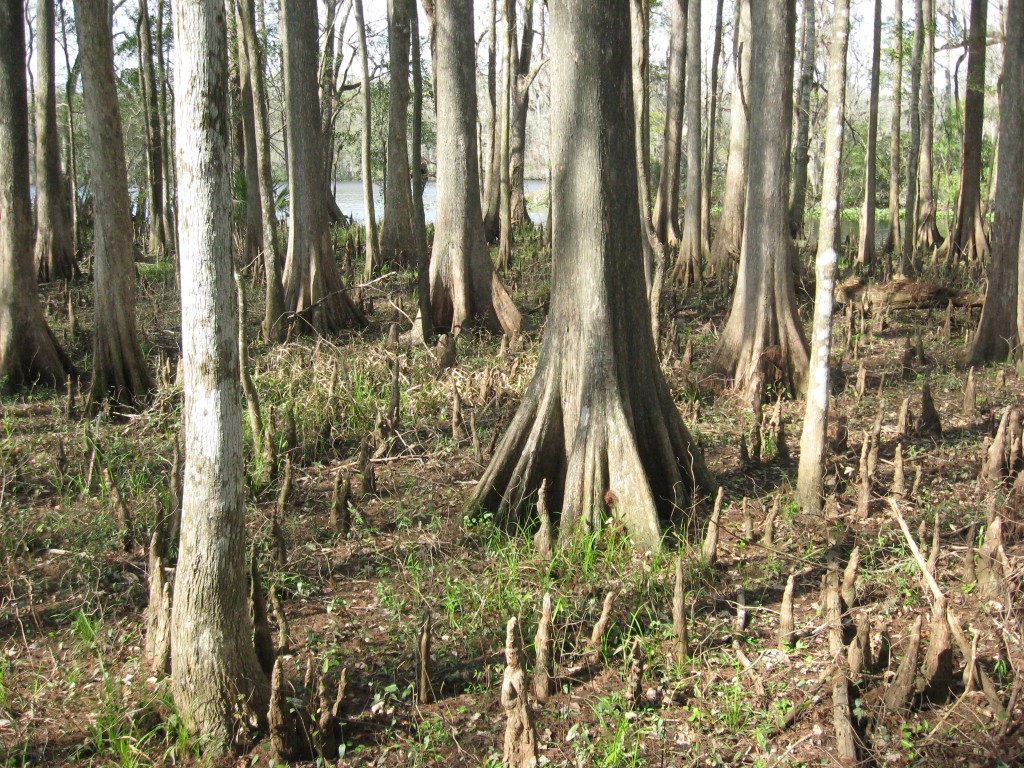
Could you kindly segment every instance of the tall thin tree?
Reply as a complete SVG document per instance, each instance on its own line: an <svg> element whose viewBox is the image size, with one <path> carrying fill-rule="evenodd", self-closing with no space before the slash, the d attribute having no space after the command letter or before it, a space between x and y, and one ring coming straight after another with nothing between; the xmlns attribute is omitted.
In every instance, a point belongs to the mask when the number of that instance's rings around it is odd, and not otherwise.
<svg viewBox="0 0 1024 768"><path fill-rule="evenodd" d="M362 0L354 0L354 4L361 69L361 100L362 110L361 147L361 163L366 232L365 261L363 277L367 282L371 277L374 267L380 263L380 246L375 207L371 155L372 129L372 104L371 83L366 38L366 27Z"/></svg>
<svg viewBox="0 0 1024 768"><path fill-rule="evenodd" d="M701 3L696 0L688 7L685 103L686 143L686 192L683 229L674 274L674 280L688 286L702 280L703 258L702 213L701 209L703 168L701 162L702 145L701 120L702 107L701 92Z"/></svg>
<svg viewBox="0 0 1024 768"><path fill-rule="evenodd" d="M803 0L803 30L801 52L801 65L796 104L796 135L793 160L792 190L790 196L789 213L790 231L795 237L803 232L810 154L811 95L814 83L816 44L816 23L815 0Z"/></svg>
<svg viewBox="0 0 1024 768"><path fill-rule="evenodd" d="M924 0L921 4L922 51L920 81L920 137L917 208L917 251L934 254L944 242L937 225L937 202L934 189L933 157L934 153L934 90L935 62L935 0Z"/></svg>
<svg viewBox="0 0 1024 768"><path fill-rule="evenodd" d="M891 54L893 71L892 78L892 102L890 136L890 166L889 171L888 226L883 250L887 257L888 271L892 271L891 258L892 252L901 250L902 232L900 209L900 182L902 125L901 116L904 34L902 9L904 0L894 0L893 35Z"/></svg>
<svg viewBox="0 0 1024 768"><path fill-rule="evenodd" d="M669 43L669 76L666 94L666 103L660 178L654 209L654 226L660 242L674 249L679 241L678 206L680 178L679 173L686 79L686 45L687 17L689 0L671 0L671 25Z"/></svg>
<svg viewBox="0 0 1024 768"><path fill-rule="evenodd" d="M869 92L868 132L865 159L864 184L864 196L860 219L860 232L857 259L858 263L869 267L873 265L875 257L877 144L878 126L878 112L881 56L881 35L882 5L881 0L874 0L872 57Z"/></svg>

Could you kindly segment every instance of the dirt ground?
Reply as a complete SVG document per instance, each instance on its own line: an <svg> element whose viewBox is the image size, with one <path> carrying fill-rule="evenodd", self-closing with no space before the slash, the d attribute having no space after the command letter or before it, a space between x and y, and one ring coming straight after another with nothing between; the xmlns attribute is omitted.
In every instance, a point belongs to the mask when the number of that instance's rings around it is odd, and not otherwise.
<svg viewBox="0 0 1024 768"><path fill-rule="evenodd" d="M844 569L855 546L860 554L853 603L843 611L847 643L859 616L866 620L872 654L849 688L861 764L883 766L1010 766L1024 763L1020 584L1024 551L1012 476L989 492L978 487L982 456L1006 406L1024 407L1024 387L1011 364L977 369L977 412L964 416L966 371L958 361L974 309L956 308L947 341L942 308L877 312L853 324L856 339L847 347L848 323L837 314L835 415L846 418L849 445L829 458L830 500L823 515L804 515L791 500L796 466L769 431L759 439L761 457L741 464L740 435L753 445L750 407L699 378L729 306L721 290L665 296L664 369L724 495L715 563L700 556L710 500L690 530L672 532L661 553L636 552L615 524L546 561L534 552L531 531L499 531L488 514L464 513L463 502L529 381L540 343L549 281L540 258L522 257L509 280L534 328L503 354L499 338L467 333L458 340L458 366L440 373L431 348L387 345L388 326L411 313L411 275L391 276L364 292L373 305L371 328L353 337L295 340L274 349L252 341L249 357L266 418L272 405L281 459L287 411L294 412L293 489L281 517L288 562L274 563L272 527L281 477L247 438L250 541L267 587L278 594L289 625L282 652L294 706L305 707L322 677L332 691L343 669L347 683L339 714L343 741L337 753L296 763L350 766L500 766L506 717L500 698L507 619L519 616L529 675L542 595L552 594L555 692L544 705L531 703L541 766L837 765L831 679L834 670L822 586L830 553ZM145 350L162 383L151 407L139 415L86 419L60 394L42 391L0 401L0 758L5 766L268 765L274 763L268 739L236 759L209 760L183 730L165 680L154 676L143 661L147 580L146 534L170 504L172 446L179 427L181 391L173 382L178 340L173 278L165 269L144 268L139 307ZM954 648L952 686L944 700L913 692L906 708L893 709L885 702L917 616L924 616L921 662L929 646L932 597L891 509L892 498L927 558L938 522L936 581L976 649L974 685L964 688L965 658ZM77 328L69 328L65 288L45 287L51 324L83 370L89 369L89 286L71 286ZM902 439L907 495L892 496L899 409L905 397L916 415L926 381L941 419L942 435L912 433ZM364 494L356 453L390 400L392 364L398 354L402 408L397 433L377 439L374 493ZM963 573L984 540L990 509L1002 518L1002 550L993 555L1001 577L993 594ZM857 516L861 444L881 412L877 462L867 518ZM686 660L673 655L672 607L676 562L682 558L690 648ZM351 529L345 536L331 523L332 488L339 468L353 483ZM418 703L416 649L427 612L432 622L429 703ZM793 642L779 649L779 609L788 576L795 573ZM781 403L787 454L797 456L803 401ZM615 589L609 624L596 655L585 651L607 593ZM126 552L117 495L123 499L136 535ZM905 347L920 334L925 355L903 363ZM630 690L630 654L644 659L638 686ZM250 299L249 336L258 331L258 288ZM776 504L772 544L764 541L765 518ZM457 389L463 415L453 432L452 409ZM856 395L860 360L865 366L865 394ZM99 480L101 465L108 468L117 490ZM690 368L681 361L687 340L693 345ZM101 448L89 481L93 443ZM979 691L982 672L993 690Z"/></svg>

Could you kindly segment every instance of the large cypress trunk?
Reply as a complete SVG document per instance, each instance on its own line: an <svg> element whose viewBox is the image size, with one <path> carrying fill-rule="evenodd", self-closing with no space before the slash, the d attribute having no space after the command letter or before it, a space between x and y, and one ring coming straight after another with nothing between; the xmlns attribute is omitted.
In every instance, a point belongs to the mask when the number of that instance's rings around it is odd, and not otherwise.
<svg viewBox="0 0 1024 768"><path fill-rule="evenodd" d="M792 47L795 11L786 0L769 0L750 4L753 34L751 66L750 113L759 117L750 124L749 175L743 245L730 314L710 363L710 371L746 393L748 401L763 397L766 386L777 383L792 391L804 391L808 360L807 344L797 315L792 264L794 247L787 224L788 160L792 118Z"/></svg>
<svg viewBox="0 0 1024 768"><path fill-rule="evenodd" d="M55 63L55 23L54 0L39 0L37 5L36 64L35 84L36 178L36 226L35 259L39 280L43 282L72 279L76 271L73 237L65 190L62 184L56 108Z"/></svg>
<svg viewBox="0 0 1024 768"><path fill-rule="evenodd" d="M476 320L492 331L513 334L519 330L520 315L493 268L488 254L479 196L479 171L477 163L475 67L473 57L473 16L471 0L451 0L437 4L434 22L435 88L437 103L437 208L433 249L430 265L430 296L433 324L440 330L456 332L469 321Z"/></svg>
<svg viewBox="0 0 1024 768"><path fill-rule="evenodd" d="M976 336L968 355L971 364L1006 358L1012 346L1024 338L1024 309L1021 305L1021 286L1024 282L1024 274L1018 275L1018 270L1024 262L1019 256L1024 198L1024 135L1020 128L1024 123L1024 38L1020 35L1008 35L1004 44L1004 56L1000 90L999 144L996 188L994 198L994 216L987 293ZM1008 0L1005 10L1007 29L1024 29L1024 0Z"/></svg>
<svg viewBox="0 0 1024 768"><path fill-rule="evenodd" d="M179 236L181 259L185 466L180 537L171 622L172 688L176 709L191 733L197 736L208 752L219 753L247 744L251 723L264 723L269 698L267 681L257 660L249 611L245 547L241 394L238 351L238 319L232 274L230 168L227 115L227 48L224 3L220 0L178 0L174 5L177 154L177 176L180 189Z"/></svg>
<svg viewBox="0 0 1024 768"><path fill-rule="evenodd" d="M0 3L0 147L0 386L13 391L39 382L60 385L72 370L70 363L49 331L38 296L32 257L27 86L25 68L24 3L18 2Z"/></svg>
<svg viewBox="0 0 1024 768"><path fill-rule="evenodd" d="M114 72L110 9L106 0L75 0L94 197L94 268L95 290L93 376L89 397L89 411L95 410L102 401L109 399L121 407L133 408L146 398L152 388L152 380L138 342L135 313L136 295L135 256L123 138Z"/></svg>
<svg viewBox="0 0 1024 768"><path fill-rule="evenodd" d="M335 261L326 206L323 154L317 76L317 20L315 0L284 0L282 4L283 52L286 82L289 195L289 225L287 254L284 276L285 309L294 314L293 326L297 332L332 332L365 325L366 319L343 290Z"/></svg>
<svg viewBox="0 0 1024 768"><path fill-rule="evenodd" d="M637 186L635 153L621 151L635 140L630 82L629 0L594 3L589 0L556 0L551 3L552 55L553 270L551 308L543 345L531 386L468 505L496 508L502 522L525 522L526 512L543 479L548 481L550 506L560 510L559 540L562 544L605 525L609 516L620 520L640 547L654 550L660 546L662 520L689 514L692 501L710 487L710 477L679 415L659 366L649 325L636 321L647 314L638 197L630 192Z"/></svg>

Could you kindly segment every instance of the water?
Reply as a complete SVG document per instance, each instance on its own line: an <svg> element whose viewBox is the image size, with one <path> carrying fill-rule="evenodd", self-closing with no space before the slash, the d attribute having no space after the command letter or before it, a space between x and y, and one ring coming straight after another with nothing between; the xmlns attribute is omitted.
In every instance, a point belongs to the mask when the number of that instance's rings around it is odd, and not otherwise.
<svg viewBox="0 0 1024 768"><path fill-rule="evenodd" d="M342 212L363 224L366 218L363 197L363 184L358 179L349 181L336 181L334 185L335 197ZM546 196L546 181L537 179L527 179L524 184L530 216L535 224L545 224L547 219ZM425 221L429 224L435 220L436 210L436 181L428 180L424 190L423 197ZM382 185L374 182L374 199L375 213L378 219L382 218L384 210L383 191Z"/></svg>

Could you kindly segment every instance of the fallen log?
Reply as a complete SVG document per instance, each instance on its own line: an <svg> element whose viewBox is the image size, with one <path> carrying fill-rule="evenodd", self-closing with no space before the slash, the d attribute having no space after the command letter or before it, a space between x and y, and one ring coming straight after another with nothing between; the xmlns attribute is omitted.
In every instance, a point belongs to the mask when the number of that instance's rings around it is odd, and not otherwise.
<svg viewBox="0 0 1024 768"><path fill-rule="evenodd" d="M983 295L954 289L947 286L895 278L887 283L867 284L854 276L835 287L835 301L837 305L859 305L870 311L883 308L896 309L913 309L944 308L951 304L958 307L982 306L984 299Z"/></svg>

